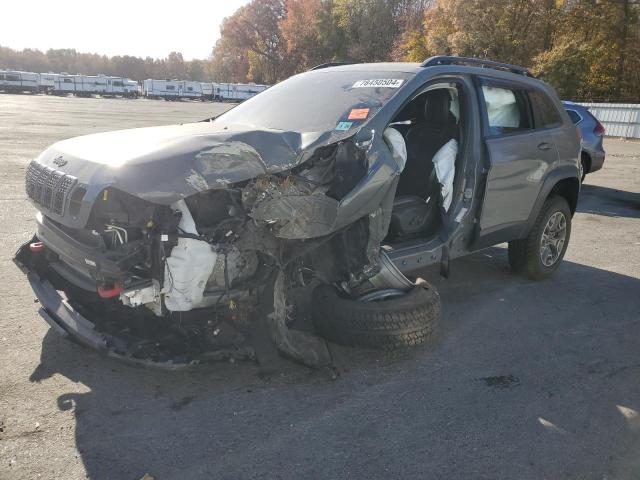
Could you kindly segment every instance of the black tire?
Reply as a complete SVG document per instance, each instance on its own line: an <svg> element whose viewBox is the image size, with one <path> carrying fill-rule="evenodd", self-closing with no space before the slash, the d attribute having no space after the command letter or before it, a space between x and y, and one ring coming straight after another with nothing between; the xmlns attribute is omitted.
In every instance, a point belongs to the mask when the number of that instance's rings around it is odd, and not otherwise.
<svg viewBox="0 0 640 480"><path fill-rule="evenodd" d="M529 278L536 280L541 280L551 275L558 267L562 261L565 254L570 239L571 227L571 212L567 201L562 197L554 195L547 199L527 237L520 241L510 242L510 263L513 256L516 267L521 266L521 270L525 272ZM551 265L545 265L542 260L541 255L541 247L542 235L552 215L560 212L564 217L566 224L565 228L566 232L563 245L557 257ZM512 249L511 244L515 244Z"/></svg>
<svg viewBox="0 0 640 480"><path fill-rule="evenodd" d="M434 333L440 314L440 298L438 292L425 282L416 286L404 295L386 300L366 302L342 298L333 286L325 285L318 286L312 293L312 307L314 324L319 333L328 340L343 345L388 350L419 345Z"/></svg>

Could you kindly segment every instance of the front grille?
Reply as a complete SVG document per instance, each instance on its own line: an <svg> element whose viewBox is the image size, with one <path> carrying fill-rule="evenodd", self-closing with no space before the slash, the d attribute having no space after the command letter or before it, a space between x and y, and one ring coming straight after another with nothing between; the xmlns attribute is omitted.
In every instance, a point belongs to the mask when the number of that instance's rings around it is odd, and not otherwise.
<svg viewBox="0 0 640 480"><path fill-rule="evenodd" d="M76 183L76 178L45 166L33 160L28 166L26 174L25 187L27 195L36 203L56 214L61 216L63 215L67 197L70 191Z"/></svg>

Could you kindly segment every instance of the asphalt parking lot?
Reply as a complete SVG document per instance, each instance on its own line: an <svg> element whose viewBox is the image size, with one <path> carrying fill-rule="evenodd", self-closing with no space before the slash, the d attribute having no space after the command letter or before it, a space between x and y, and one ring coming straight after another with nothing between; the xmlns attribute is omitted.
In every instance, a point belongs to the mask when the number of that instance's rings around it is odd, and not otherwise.
<svg viewBox="0 0 640 480"><path fill-rule="evenodd" d="M202 367L190 372L168 372L128 367L57 337L37 315L38 306L25 279L11 261L14 250L32 235L34 210L24 198L23 175L28 161L53 141L82 134L124 128L199 120L220 113L229 105L2 95L0 99L0 386L0 479L140 479L146 472L160 479L344 478L543 479L640 479L640 143L606 139L608 157L603 170L586 177L565 262L553 278L537 283L510 274L504 247L496 247L451 263L451 279L442 281L432 270L424 276L438 286L444 303L439 338L423 347L396 355L332 347L339 376L337 380L283 360L260 364L228 363Z"/></svg>

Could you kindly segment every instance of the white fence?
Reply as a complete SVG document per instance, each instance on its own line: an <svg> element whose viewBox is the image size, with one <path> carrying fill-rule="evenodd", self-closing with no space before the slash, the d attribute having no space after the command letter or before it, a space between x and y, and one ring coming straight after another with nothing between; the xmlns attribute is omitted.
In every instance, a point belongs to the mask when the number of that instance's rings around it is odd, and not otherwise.
<svg viewBox="0 0 640 480"><path fill-rule="evenodd" d="M590 112L602 123L606 130L606 135L609 136L631 138L640 138L640 104L634 104L592 103L579 103L582 105L588 107Z"/></svg>

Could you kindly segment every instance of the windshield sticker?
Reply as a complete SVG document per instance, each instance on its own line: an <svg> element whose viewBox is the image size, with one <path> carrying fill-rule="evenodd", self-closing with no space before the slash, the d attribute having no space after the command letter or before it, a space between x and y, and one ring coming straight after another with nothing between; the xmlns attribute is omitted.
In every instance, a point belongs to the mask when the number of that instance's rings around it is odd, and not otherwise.
<svg viewBox="0 0 640 480"><path fill-rule="evenodd" d="M353 123L354 122L339 122L336 127L335 130L340 131L346 131L350 129L352 127Z"/></svg>
<svg viewBox="0 0 640 480"><path fill-rule="evenodd" d="M399 88L403 83L403 79L372 79L368 80L362 80L355 82L352 88L375 88L379 87L390 88Z"/></svg>
<svg viewBox="0 0 640 480"><path fill-rule="evenodd" d="M356 109L352 109L349 114L347 120L362 120L366 119L369 113L369 108L360 108Z"/></svg>

